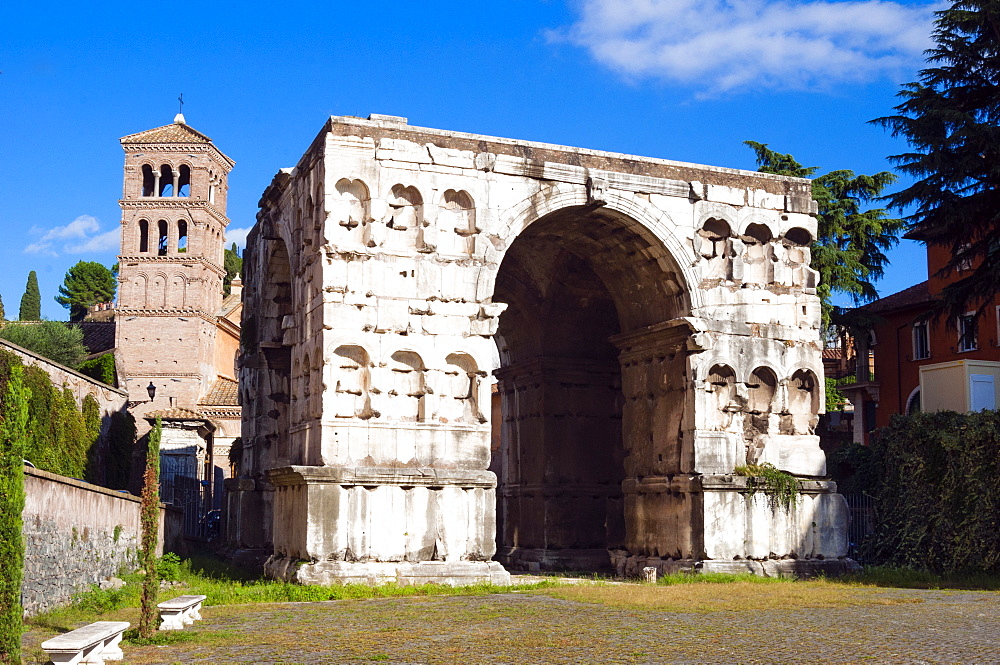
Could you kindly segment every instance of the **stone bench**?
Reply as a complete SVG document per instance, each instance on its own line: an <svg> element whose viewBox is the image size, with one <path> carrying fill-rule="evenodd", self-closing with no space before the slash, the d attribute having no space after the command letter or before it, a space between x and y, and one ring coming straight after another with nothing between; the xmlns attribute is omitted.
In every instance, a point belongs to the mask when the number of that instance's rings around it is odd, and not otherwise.
<svg viewBox="0 0 1000 665"><path fill-rule="evenodd" d="M183 595L156 605L160 609L161 624L158 630L182 630L185 625L190 625L196 620L201 620L200 610L202 602L206 599L206 595Z"/></svg>
<svg viewBox="0 0 1000 665"><path fill-rule="evenodd" d="M130 622L110 621L99 621L50 639L41 644L41 648L46 651L53 664L75 664L80 663L100 665L107 660L122 660L124 656L119 644L122 638L122 633L130 626Z"/></svg>

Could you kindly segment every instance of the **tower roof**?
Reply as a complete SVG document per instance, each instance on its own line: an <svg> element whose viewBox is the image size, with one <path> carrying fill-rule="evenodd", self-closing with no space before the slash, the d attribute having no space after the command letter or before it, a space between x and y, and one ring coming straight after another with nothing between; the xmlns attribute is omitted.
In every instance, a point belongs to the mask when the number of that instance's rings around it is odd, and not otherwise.
<svg viewBox="0 0 1000 665"><path fill-rule="evenodd" d="M183 123L176 122L164 126L125 136L120 139L121 144L142 143L162 143L175 144L208 143L212 142L209 137Z"/></svg>

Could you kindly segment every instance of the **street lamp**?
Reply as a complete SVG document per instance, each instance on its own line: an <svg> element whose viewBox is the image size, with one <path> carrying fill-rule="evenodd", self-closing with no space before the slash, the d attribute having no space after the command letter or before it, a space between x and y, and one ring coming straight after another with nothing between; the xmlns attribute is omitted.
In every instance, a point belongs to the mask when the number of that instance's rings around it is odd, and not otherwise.
<svg viewBox="0 0 1000 665"><path fill-rule="evenodd" d="M151 403L155 397L156 387L152 381L147 387L147 392L149 396Z"/></svg>

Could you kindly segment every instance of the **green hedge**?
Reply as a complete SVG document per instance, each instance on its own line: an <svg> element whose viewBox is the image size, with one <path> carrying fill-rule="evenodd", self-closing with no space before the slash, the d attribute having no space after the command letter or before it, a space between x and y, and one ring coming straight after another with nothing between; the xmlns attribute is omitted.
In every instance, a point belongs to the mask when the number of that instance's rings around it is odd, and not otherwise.
<svg viewBox="0 0 1000 665"><path fill-rule="evenodd" d="M70 390L54 387L47 373L36 367L24 367L19 357L12 353L0 350L0 387L5 386L14 367L20 367L25 387L29 390L27 431L23 447L23 457L41 469L62 475L94 482L103 476L115 478L117 488L127 487L132 444L135 436L134 422L127 413L112 419L110 436L113 448L103 461L104 469L97 468L96 450L102 423L99 403L91 395L85 398L81 410Z"/></svg>
<svg viewBox="0 0 1000 665"><path fill-rule="evenodd" d="M876 498L877 530L863 543L862 552L868 562L913 567L940 573L971 571L1000 572L1000 413L992 410L976 413L935 412L894 417L889 426L877 431L871 443L871 485L868 491Z"/></svg>
<svg viewBox="0 0 1000 665"><path fill-rule="evenodd" d="M109 352L92 359L84 361L79 367L79 371L83 374L96 380L112 386L117 386L115 361L113 352Z"/></svg>
<svg viewBox="0 0 1000 665"><path fill-rule="evenodd" d="M3 371L3 380L0 386L0 663L21 664L22 609L20 602L21 583L23 577L24 543L22 532L22 514L25 502L22 458L27 420L27 404L30 394L23 381L23 369L19 363L12 363L9 358L0 358L0 367Z"/></svg>

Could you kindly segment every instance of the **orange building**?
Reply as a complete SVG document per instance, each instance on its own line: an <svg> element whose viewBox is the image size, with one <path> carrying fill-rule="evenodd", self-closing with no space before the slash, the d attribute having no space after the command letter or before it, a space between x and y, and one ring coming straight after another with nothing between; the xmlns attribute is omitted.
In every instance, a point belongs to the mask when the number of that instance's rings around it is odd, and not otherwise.
<svg viewBox="0 0 1000 665"><path fill-rule="evenodd" d="M928 245L927 250L928 280L863 306L859 310L875 317L868 339L857 339L856 383L841 388L855 406L854 442L868 443L868 432L889 424L892 415L937 410L974 411L997 408L1000 383L1000 293L995 297L977 318L975 308L951 321L943 317L922 321L921 317L928 312L944 287L968 275L968 270L955 270L946 279L936 275L952 255L947 247ZM911 232L906 238L921 240L920 232Z"/></svg>

